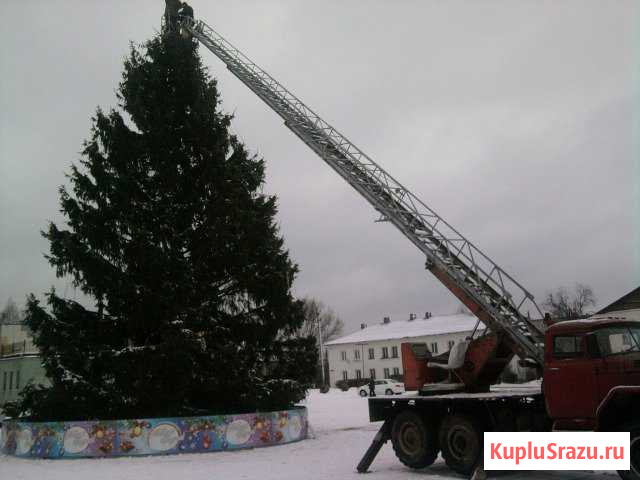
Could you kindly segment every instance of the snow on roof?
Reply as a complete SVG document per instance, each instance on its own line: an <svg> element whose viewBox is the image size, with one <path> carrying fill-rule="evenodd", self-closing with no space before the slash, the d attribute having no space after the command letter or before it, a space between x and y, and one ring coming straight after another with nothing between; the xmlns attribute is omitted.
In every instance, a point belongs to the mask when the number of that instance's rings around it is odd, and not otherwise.
<svg viewBox="0 0 640 480"><path fill-rule="evenodd" d="M384 340L408 338L442 334L472 331L475 326L478 318L469 314L464 313L462 314L457 314L433 316L427 319L422 319L418 318L411 321L407 320L401 321L392 321L386 324L379 323L375 325L372 325L340 338L328 342L324 345L334 345Z"/></svg>

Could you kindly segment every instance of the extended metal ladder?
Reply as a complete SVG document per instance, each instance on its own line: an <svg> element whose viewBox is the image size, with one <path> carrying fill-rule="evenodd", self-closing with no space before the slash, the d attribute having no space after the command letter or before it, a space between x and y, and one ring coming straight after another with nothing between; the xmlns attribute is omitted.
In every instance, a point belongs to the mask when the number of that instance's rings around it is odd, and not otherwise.
<svg viewBox="0 0 640 480"><path fill-rule="evenodd" d="M441 217L407 189L333 127L321 118L284 87L205 23L188 18L181 18L181 26L224 62L229 70L284 119L285 125L292 131L368 201L381 215L381 220L390 222L426 255L428 268L484 322L490 330L505 335L513 349L521 358L531 359L539 365L543 364L543 335L530 320L529 313L542 317L542 313L529 292Z"/></svg>

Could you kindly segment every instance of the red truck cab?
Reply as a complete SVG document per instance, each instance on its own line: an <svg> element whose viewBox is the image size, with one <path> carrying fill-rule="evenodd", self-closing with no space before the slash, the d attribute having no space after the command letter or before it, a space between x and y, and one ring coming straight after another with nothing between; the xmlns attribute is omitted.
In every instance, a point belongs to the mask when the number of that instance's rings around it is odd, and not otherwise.
<svg viewBox="0 0 640 480"><path fill-rule="evenodd" d="M560 322L549 327L546 333L544 362L543 391L548 415L554 422L554 429L581 430L607 430L624 429L626 422L640 415L640 322L617 317L596 317L588 319Z"/></svg>

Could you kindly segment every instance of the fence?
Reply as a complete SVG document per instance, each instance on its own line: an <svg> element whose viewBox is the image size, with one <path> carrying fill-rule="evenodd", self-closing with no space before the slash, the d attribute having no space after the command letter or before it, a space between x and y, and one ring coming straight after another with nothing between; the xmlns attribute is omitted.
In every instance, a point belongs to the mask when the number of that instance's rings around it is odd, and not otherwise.
<svg viewBox="0 0 640 480"><path fill-rule="evenodd" d="M4 357L20 355L33 354L38 354L38 349L34 344L32 340L25 339L24 341L14 343L0 344L0 357Z"/></svg>
<svg viewBox="0 0 640 480"><path fill-rule="evenodd" d="M71 458L161 455L184 453L199 453L281 445L306 439L308 434L308 417L306 407L294 407L288 410L261 413L218 415L195 417L94 421L33 423L18 421L6 421L0 431L0 452L21 457L44 458Z"/></svg>

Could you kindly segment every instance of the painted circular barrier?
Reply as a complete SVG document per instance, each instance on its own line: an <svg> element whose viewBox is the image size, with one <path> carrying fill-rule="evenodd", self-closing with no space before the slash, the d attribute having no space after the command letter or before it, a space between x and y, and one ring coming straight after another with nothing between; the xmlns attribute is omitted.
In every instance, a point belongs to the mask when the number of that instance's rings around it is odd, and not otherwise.
<svg viewBox="0 0 640 480"><path fill-rule="evenodd" d="M29 458L79 458L177 454L182 453L198 453L270 446L294 442L307 438L308 429L307 410L302 406L290 410L264 413L152 419L75 422L34 422L6 421L0 431L0 451L6 454Z"/></svg>

